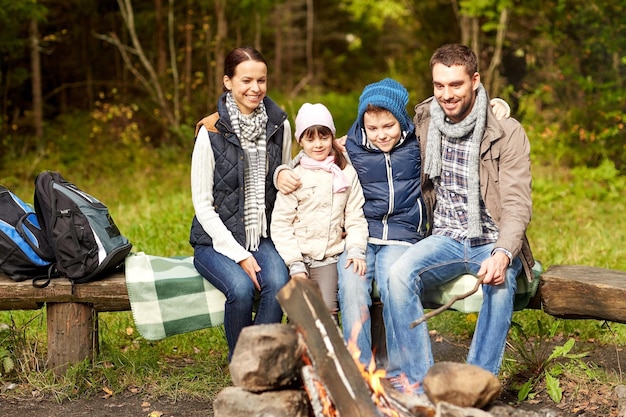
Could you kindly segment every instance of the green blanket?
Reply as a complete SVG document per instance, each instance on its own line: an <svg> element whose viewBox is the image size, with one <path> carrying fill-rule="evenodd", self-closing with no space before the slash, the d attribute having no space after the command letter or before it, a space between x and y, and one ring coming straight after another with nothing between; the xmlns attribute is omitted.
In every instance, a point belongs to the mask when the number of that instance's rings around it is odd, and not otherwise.
<svg viewBox="0 0 626 417"><path fill-rule="evenodd" d="M125 264L126 283L132 312L137 329L142 336L149 340L156 340L178 334L223 324L225 296L198 274L194 266L192 257L178 258L161 257L138 253L127 256Z"/></svg>
<svg viewBox="0 0 626 417"><path fill-rule="evenodd" d="M125 270L129 298L134 319L138 331L145 339L156 340L174 335L223 324L225 296L198 274L194 266L192 257L162 257L149 255L139 252L126 257ZM464 275L443 286L425 292L423 299L425 305L442 305L457 295L463 294L473 288L477 279L471 275ZM522 310L536 293L541 271L541 264L537 262L534 269L535 281L529 282L522 273L519 278L515 301L515 310ZM466 313L479 311L482 301L482 292L480 288L477 293L463 300L457 301L452 308Z"/></svg>

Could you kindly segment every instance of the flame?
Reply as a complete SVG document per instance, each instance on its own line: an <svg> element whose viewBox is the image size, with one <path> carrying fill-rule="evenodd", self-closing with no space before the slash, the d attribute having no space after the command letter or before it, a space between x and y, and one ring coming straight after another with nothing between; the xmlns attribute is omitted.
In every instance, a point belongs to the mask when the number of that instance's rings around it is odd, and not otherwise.
<svg viewBox="0 0 626 417"><path fill-rule="evenodd" d="M363 324L359 323L353 327L352 332L347 344L347 347L371 392L371 398L377 408L384 416L393 417L399 417L400 415L397 411L393 409L389 403L386 393L381 381L386 377L386 373L384 369L377 369L375 361L375 352L373 352L370 363L366 366L360 362L360 356L361 352L356 343L357 336Z"/></svg>
<svg viewBox="0 0 626 417"><path fill-rule="evenodd" d="M401 417L405 414L400 414L390 402L390 396L386 393L382 381L387 377L385 369L376 369L375 354L373 354L369 364L366 366L360 362L360 356L361 352L356 343L357 336L363 324L359 323L353 327L351 335L347 343L347 347L364 380L370 391L370 397L378 410L382 416L391 417ZM315 373L313 362L307 354L303 352L303 375L306 367L309 378L309 383L304 386L306 392L312 404L316 403L322 416L329 417L340 417L338 412L324 384L320 381ZM415 387L409 385L406 378L401 378L406 392L411 392ZM315 416L319 415L316 411Z"/></svg>

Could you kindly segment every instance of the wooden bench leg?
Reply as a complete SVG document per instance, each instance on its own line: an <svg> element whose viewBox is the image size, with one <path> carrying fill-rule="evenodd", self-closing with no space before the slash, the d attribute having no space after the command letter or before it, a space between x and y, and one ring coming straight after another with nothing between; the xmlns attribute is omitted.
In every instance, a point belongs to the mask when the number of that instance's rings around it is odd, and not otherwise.
<svg viewBox="0 0 626 417"><path fill-rule="evenodd" d="M93 358L98 345L97 313L90 304L80 303L47 303L47 307L48 367L58 375L64 374L69 366L82 361L87 358Z"/></svg>

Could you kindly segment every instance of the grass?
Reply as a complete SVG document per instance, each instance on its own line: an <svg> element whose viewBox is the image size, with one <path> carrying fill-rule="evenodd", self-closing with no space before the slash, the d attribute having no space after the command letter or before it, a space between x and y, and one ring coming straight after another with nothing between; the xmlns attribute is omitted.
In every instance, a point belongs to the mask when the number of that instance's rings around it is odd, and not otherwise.
<svg viewBox="0 0 626 417"><path fill-rule="evenodd" d="M221 388L230 384L226 357L227 349L222 327L211 328L154 342L143 339L136 331L130 312L100 313L100 353L93 366L84 363L73 366L63 378L57 378L43 369L46 347L45 310L0 312L0 324L8 325L0 333L0 361L10 358L14 364L13 368L0 367L0 385L13 382L19 386L10 392L16 395L46 394L61 400L88 395L116 394L126 391L139 392L156 397L211 399ZM58 149L5 159L0 166L0 182L28 201L32 201L32 186L35 174L43 169L54 169L107 204L120 229L134 245L133 251L165 256L192 255L192 250L188 243L189 226L193 215L189 185L191 141L186 147L164 146L157 149L136 144L107 147L98 142L83 144L82 153L99 156L90 161L74 157L64 161ZM622 214L626 208L624 179L605 167L585 170L573 170L536 165L533 169L534 185L534 216L528 232L535 256L546 268L554 264L582 264L626 270L626 219ZM540 311L529 310L514 313L514 321L520 325L528 337L545 337L536 322L541 322L544 329L556 326L558 334L565 340L572 338L616 346L626 344L626 325L588 320L558 320ZM446 335L471 336L477 316L450 311L432 319L428 326ZM505 374L519 371L519 364L508 352L503 368Z"/></svg>

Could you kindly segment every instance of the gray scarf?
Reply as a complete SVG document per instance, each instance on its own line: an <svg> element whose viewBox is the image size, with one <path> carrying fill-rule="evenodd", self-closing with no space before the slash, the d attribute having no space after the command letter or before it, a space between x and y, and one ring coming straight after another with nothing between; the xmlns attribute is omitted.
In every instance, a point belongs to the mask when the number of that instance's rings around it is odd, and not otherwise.
<svg viewBox="0 0 626 417"><path fill-rule="evenodd" d="M424 172L432 178L440 176L442 167L441 154L441 138L443 134L447 137L459 139L467 136L471 133L470 142L471 146L468 158L469 173L468 182L468 238L479 237L482 233L480 219L479 157L480 144L486 124L487 108L487 95L481 83L477 90L477 99L470 114L464 119L456 124L446 120L445 114L437 100L432 100L430 108L431 121L429 125Z"/></svg>
<svg viewBox="0 0 626 417"><path fill-rule="evenodd" d="M263 101L249 116L241 113L230 91L226 97L226 106L231 119L231 123L235 134L238 138L244 152L245 161L244 176L244 222L246 237L246 250L258 251L261 236L267 238L267 223L265 201L266 153L266 129L268 118Z"/></svg>

